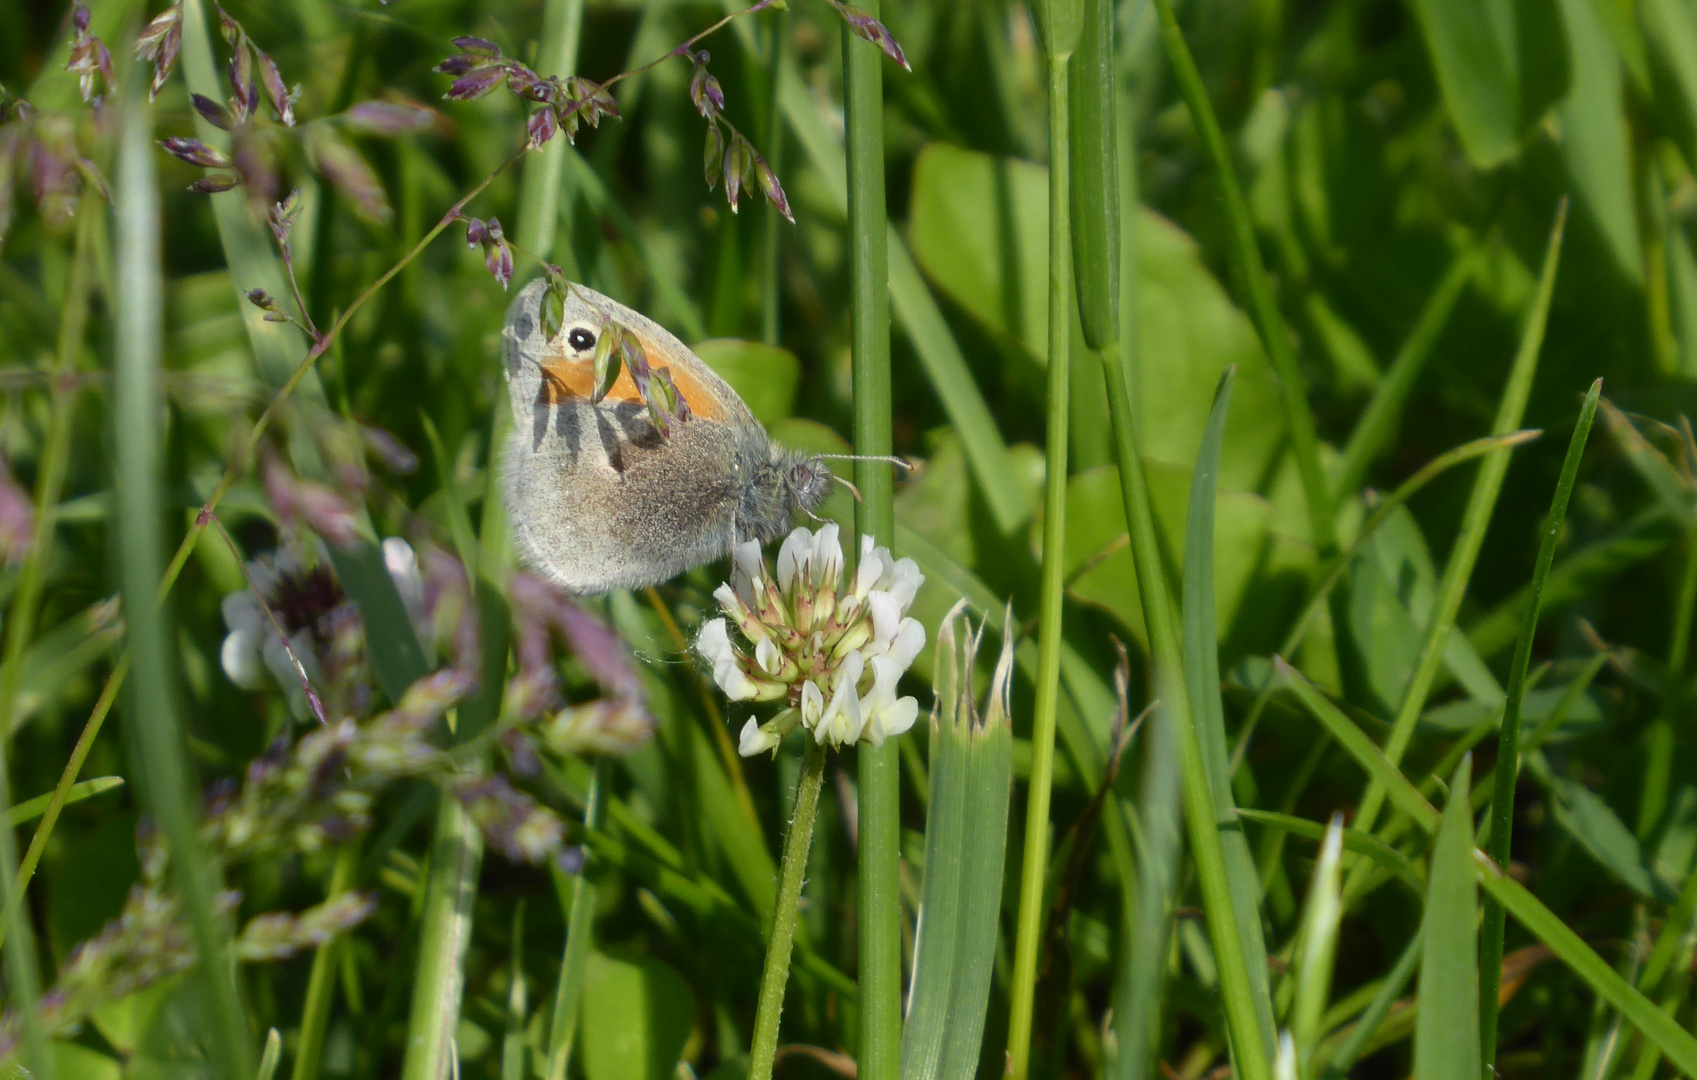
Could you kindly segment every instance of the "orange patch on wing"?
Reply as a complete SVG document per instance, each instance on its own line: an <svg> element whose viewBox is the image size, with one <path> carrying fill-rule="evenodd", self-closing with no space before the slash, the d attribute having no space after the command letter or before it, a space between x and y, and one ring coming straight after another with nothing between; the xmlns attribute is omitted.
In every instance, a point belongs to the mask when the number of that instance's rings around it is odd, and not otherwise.
<svg viewBox="0 0 1697 1080"><path fill-rule="evenodd" d="M718 392L700 380L682 365L664 362L664 353L654 348L648 340L640 339L652 369L667 368L678 392L694 417L711 420L723 420L725 411ZM571 398L588 401L593 397L595 378L593 358L578 359L553 353L543 361L544 381L555 401ZM621 364L618 376L603 401L644 404L628 368Z"/></svg>

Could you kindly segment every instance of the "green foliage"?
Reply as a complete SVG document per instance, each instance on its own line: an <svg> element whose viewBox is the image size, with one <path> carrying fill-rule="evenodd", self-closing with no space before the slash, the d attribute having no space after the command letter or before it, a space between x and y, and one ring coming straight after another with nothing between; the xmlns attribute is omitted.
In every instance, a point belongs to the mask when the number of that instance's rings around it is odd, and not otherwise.
<svg viewBox="0 0 1697 1080"><path fill-rule="evenodd" d="M583 4L580 0L100 2L0 0L0 807L0 943L7 987L0 1057L57 1077L442 1077L488 1080L746 1075L1001 1076L1009 1053L1029 1076L1457 1076L1697 1076L1689 973L1697 908L1697 744L1690 733L1697 556L1697 15L1684 0L1192 1ZM950 726L948 703L984 701L990 664L966 676L924 651L900 685L938 725L805 770L799 745L743 759L737 731L782 707L726 701L691 648L729 567L714 563L646 592L564 602L518 565L502 498L502 324L511 289L544 272L539 259L645 313L692 345L785 447L901 457L916 468L847 462L820 516L915 559L926 578L909 612L934 636L959 599L1005 657L1007 723L980 738ZM295 756L345 719L366 733L427 674L460 675L451 710L391 745L412 754L346 808L359 761L312 773ZM107 970L137 976L71 1026L64 990ZM810 849L783 861L797 788L818 793ZM564 824L541 861L508 858L537 820ZM264 858L224 858L257 813ZM322 921L329 897L369 910L357 926ZM259 944L290 934L298 959L261 963Z"/></svg>

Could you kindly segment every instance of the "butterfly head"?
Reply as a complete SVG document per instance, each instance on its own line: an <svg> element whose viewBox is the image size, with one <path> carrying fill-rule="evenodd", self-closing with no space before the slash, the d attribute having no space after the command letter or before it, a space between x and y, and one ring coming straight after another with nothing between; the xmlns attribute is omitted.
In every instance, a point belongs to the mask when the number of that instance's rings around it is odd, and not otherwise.
<svg viewBox="0 0 1697 1080"><path fill-rule="evenodd" d="M778 464L782 472L783 481L790 494L793 505L802 516L815 517L817 510L829 495L834 479L832 472L819 456L788 451L777 451L781 455Z"/></svg>

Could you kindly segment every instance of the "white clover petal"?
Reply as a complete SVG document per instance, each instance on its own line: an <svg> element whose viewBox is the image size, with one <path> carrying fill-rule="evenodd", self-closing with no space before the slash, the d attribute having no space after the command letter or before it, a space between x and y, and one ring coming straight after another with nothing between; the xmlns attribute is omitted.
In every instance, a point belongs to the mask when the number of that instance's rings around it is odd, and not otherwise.
<svg viewBox="0 0 1697 1080"><path fill-rule="evenodd" d="M873 538L864 534L861 538L861 551L854 583L853 596L860 601L864 601L871 590L875 588L890 566L887 549L874 546Z"/></svg>
<svg viewBox="0 0 1697 1080"><path fill-rule="evenodd" d="M903 609L896 597L884 590L874 590L868 597L869 612L872 624L872 639L875 644L887 647L894 639L900 628ZM884 648L879 648L874 652L883 652Z"/></svg>
<svg viewBox="0 0 1697 1080"><path fill-rule="evenodd" d="M734 662L737 654L729 639L727 624L725 618L715 618L703 624L698 634L695 645L697 651L707 663L716 669L724 662Z"/></svg>
<svg viewBox="0 0 1697 1080"><path fill-rule="evenodd" d="M809 569L810 584L816 589L834 591L839 588L844 564L844 557L839 538L840 528L835 522L826 522L817 532L814 542L812 563Z"/></svg>
<svg viewBox="0 0 1697 1080"><path fill-rule="evenodd" d="M751 716L741 730L739 740L739 754L743 757L751 757L776 748L780 741L775 733L764 729Z"/></svg>
<svg viewBox="0 0 1697 1080"><path fill-rule="evenodd" d="M896 688L905 666L888 656L876 656L871 661L873 685L862 701L863 725L863 736L879 747L885 738L901 734L911 728L917 715L917 702L913 697L896 698Z"/></svg>
<svg viewBox="0 0 1697 1080"><path fill-rule="evenodd" d="M755 700L759 695L759 688L734 659L714 666L714 681L731 701Z"/></svg>
<svg viewBox="0 0 1697 1080"><path fill-rule="evenodd" d="M839 748L857 742L864 724L863 712L857 687L864 669L864 662L858 654L849 654L836 671L832 697L814 730L815 740Z"/></svg>
<svg viewBox="0 0 1697 1080"><path fill-rule="evenodd" d="M801 725L808 730L813 731L824 714L825 704L823 695L816 683L810 679L805 681L802 688L800 705Z"/></svg>
<svg viewBox="0 0 1697 1080"><path fill-rule="evenodd" d="M762 670L769 675L777 675L783 659L779 649L770 638L763 638L756 644L755 655L755 660Z"/></svg>
<svg viewBox="0 0 1697 1080"><path fill-rule="evenodd" d="M786 597L790 596L798 575L805 577L806 569L812 559L814 546L814 535L805 527L796 527L782 542L776 563L776 579L779 589Z"/></svg>
<svg viewBox="0 0 1697 1080"><path fill-rule="evenodd" d="M252 691L264 689L269 685L268 670L261 655L261 643L263 639L258 633L245 628L239 628L231 631L223 641L220 652L221 665L226 674L234 684L243 689Z"/></svg>
<svg viewBox="0 0 1697 1080"><path fill-rule="evenodd" d="M916 562L909 558L904 558L894 563L887 582L883 582L883 587L895 597L904 613L911 605L924 578Z"/></svg>
<svg viewBox="0 0 1697 1080"><path fill-rule="evenodd" d="M743 601L730 583L722 583L712 594L726 614L738 620L740 623L747 610Z"/></svg>
<svg viewBox="0 0 1697 1080"><path fill-rule="evenodd" d="M882 746L884 739L898 736L906 732L913 726L918 714L918 705L915 698L910 696L897 699L893 704L868 716L863 736L875 746Z"/></svg>
<svg viewBox="0 0 1697 1080"><path fill-rule="evenodd" d="M736 592L748 606L755 606L757 602L757 593L763 590L766 570L759 541L750 539L739 544L733 549L733 560L735 565L734 582Z"/></svg>
<svg viewBox="0 0 1697 1080"><path fill-rule="evenodd" d="M910 666L924 648L926 637L924 628L915 618L904 618L888 649L886 655L904 671Z"/></svg>

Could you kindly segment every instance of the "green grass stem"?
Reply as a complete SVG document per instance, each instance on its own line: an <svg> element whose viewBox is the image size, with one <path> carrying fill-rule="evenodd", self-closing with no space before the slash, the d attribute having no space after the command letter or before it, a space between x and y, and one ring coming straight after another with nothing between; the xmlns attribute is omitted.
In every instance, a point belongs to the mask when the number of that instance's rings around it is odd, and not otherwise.
<svg viewBox="0 0 1697 1080"><path fill-rule="evenodd" d="M1527 607L1526 622L1511 665L1499 737L1487 851L1498 866L1510 865L1515 784L1518 773L1520 746L1520 714L1540 611L1541 595L1565 521L1567 508L1600 397L1603 382L1600 378L1594 381L1583 403L1565 457L1548 516L1543 524L1531 585L1531 602ZM1499 902L1487 898L1481 935L1479 993L1481 1046L1485 1065L1494 1070L1496 1057L1497 1003L1506 916Z"/></svg>
<svg viewBox="0 0 1697 1080"><path fill-rule="evenodd" d="M401 1080L442 1080L458 1072L456 1034L464 982L464 955L469 944L478 873L482 855L482 835L456 797L441 793L425 886L426 891Z"/></svg>
<svg viewBox="0 0 1697 1080"><path fill-rule="evenodd" d="M251 1037L228 957L228 931L214 911L218 874L206 857L198 836L194 782L177 705L176 672L171 660L166 616L158 597L166 500L161 475L164 442L161 379L164 304L160 200L154 159L152 107L142 99L138 71L123 106L115 194L117 292L115 297L116 367L112 404L115 431L114 486L118 531L117 558L127 631L126 642L135 675L130 687L130 717L144 800L170 846L173 876L186 911L212 1011L206 1033L215 1063L228 1079L253 1076L256 1064ZM33 1011L33 971L23 983L15 969L13 1003L29 1016ZM34 938L15 927L10 957L29 957ZM11 871L10 830L0 830L0 873Z"/></svg>
<svg viewBox="0 0 1697 1080"><path fill-rule="evenodd" d="M337 937L317 946L310 969L294 1061L290 1075L292 1080L318 1080L324 1043L335 995L335 981L344 939ZM338 851L326 894L327 898L334 898L352 887L359 860L358 845L349 842Z"/></svg>
<svg viewBox="0 0 1697 1080"><path fill-rule="evenodd" d="M750 1055L749 1080L771 1080L778 1041L780 1021L795 934L800 921L799 903L816 817L819 793L822 786L827 752L824 745L810 739L807 744L796 789L794 808L786 838L779 874L778 892L762 976ZM861 984L863 996L867 990L864 975Z"/></svg>
<svg viewBox="0 0 1697 1080"><path fill-rule="evenodd" d="M563 199L569 190L563 182L565 160L574 151L564 138L556 138L530 154L523 165L516 236L523 247L544 259L552 259ZM540 75L564 77L575 74L582 31L584 0L545 0L541 35L532 68Z"/></svg>
<svg viewBox="0 0 1697 1080"><path fill-rule="evenodd" d="M565 1080L574 1048L582 999L584 975L593 943L595 910L598 898L597 886L588 874L586 865L572 880L566 938L561 961L561 973L556 987L547 1048L546 1080ZM604 758L596 758L584 803L583 820L585 831L599 830L604 811L607 765Z"/></svg>
<svg viewBox="0 0 1697 1080"><path fill-rule="evenodd" d="M1478 893L1472 861L1474 828L1470 796L1471 755L1465 755L1451 778L1447 803L1436 833L1422 923L1422 954L1413 1056L1414 1080L1472 1080L1481 1076L1477 921Z"/></svg>
<svg viewBox="0 0 1697 1080"><path fill-rule="evenodd" d="M1385 755L1394 765L1405 751L1442 663L1443 651L1478 556L1507 471L1510 451L1502 447L1483 458L1440 583L1433 609L1423 635L1420 652L1385 745ZM1519 428L1536 371L1558 266L1568 204L1561 201L1549 239L1538 287L1492 428L1492 435L1505 435ZM1376 780L1370 780L1356 816L1356 828L1372 829L1386 794Z"/></svg>
<svg viewBox="0 0 1697 1080"><path fill-rule="evenodd" d="M1312 540L1322 553L1330 553L1337 543L1331 496L1320 462L1318 438L1306 398L1305 385L1256 240L1255 227L1223 133L1197 66L1178 22L1172 0L1154 0L1166 52L1184 100L1220 187L1229 229L1228 253L1240 287L1247 291L1249 311L1279 381L1286 421L1306 500Z"/></svg>
<svg viewBox="0 0 1697 1080"><path fill-rule="evenodd" d="M1065 539L1071 339L1074 305L1070 219L1068 73L1072 44L1077 41L1078 4L1050 0L1044 28L1048 46L1049 155L1048 364L1043 552L1038 616L1039 656L1032 733L1032 759L1028 789L1008 1033L1008 1075L1023 1080L1029 1072L1034 1003L1045 903L1055 736L1059 694L1065 563ZM1056 9L1073 7L1071 35L1064 32L1068 17Z"/></svg>
<svg viewBox="0 0 1697 1080"><path fill-rule="evenodd" d="M889 324L890 291L885 180L882 53L842 29L853 393L853 440L856 454L881 456L893 453ZM859 856L858 909L860 1036L857 1058L861 1080L895 1080L900 1070L902 1013L900 846L900 756L893 740L878 748L866 743L858 748ZM893 473L887 462L857 461L854 475L862 497L856 508L857 531L888 547L894 540ZM876 16L880 5L870 2L864 8Z"/></svg>

